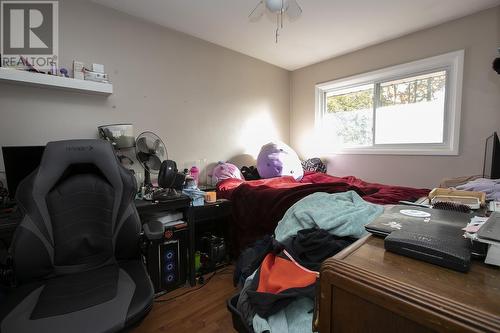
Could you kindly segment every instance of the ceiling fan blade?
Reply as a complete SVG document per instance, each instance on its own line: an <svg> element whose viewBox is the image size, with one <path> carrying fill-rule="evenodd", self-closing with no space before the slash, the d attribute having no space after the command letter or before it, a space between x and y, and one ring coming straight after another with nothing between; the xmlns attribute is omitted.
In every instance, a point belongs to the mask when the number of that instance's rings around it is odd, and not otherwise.
<svg viewBox="0 0 500 333"><path fill-rule="evenodd" d="M249 17L250 22L257 22L262 17L264 13L266 8L263 2L263 0L262 0L258 2L258 3L255 7L251 12L248 17Z"/></svg>
<svg viewBox="0 0 500 333"><path fill-rule="evenodd" d="M291 21L293 21L297 19L301 16L302 12L302 9L296 0L288 0L288 5L285 13Z"/></svg>
<svg viewBox="0 0 500 333"><path fill-rule="evenodd" d="M140 152L142 152L149 155L150 151L148 147L146 137L141 137L137 140L136 145L136 146L139 151Z"/></svg>

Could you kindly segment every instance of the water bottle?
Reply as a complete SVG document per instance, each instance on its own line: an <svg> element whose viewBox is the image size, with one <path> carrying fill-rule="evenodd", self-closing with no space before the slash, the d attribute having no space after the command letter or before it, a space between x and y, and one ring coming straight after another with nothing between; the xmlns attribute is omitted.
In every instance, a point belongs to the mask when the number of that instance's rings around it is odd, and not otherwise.
<svg viewBox="0 0 500 333"><path fill-rule="evenodd" d="M194 180L196 185L198 185L198 180L200 171L199 171L198 167L194 166L192 166L189 171L190 175Z"/></svg>

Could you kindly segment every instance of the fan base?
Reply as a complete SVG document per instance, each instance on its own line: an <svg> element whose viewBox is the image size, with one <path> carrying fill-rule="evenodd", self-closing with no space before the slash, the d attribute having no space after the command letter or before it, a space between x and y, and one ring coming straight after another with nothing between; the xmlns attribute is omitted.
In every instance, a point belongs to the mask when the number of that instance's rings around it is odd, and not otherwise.
<svg viewBox="0 0 500 333"><path fill-rule="evenodd" d="M163 202L177 199L181 197L182 193L179 192L174 189L170 188L166 188L168 189L159 189L154 192L153 195L152 199L155 201Z"/></svg>

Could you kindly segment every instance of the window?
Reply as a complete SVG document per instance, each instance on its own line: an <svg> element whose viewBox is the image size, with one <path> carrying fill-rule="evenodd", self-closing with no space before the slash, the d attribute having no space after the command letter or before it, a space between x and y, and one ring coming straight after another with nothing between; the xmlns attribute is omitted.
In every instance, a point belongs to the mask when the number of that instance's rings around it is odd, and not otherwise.
<svg viewBox="0 0 500 333"><path fill-rule="evenodd" d="M464 51L459 51L347 78L316 85L316 127L323 133L329 133L325 137L328 142L329 152L352 153L433 155L458 155L462 77Z"/></svg>

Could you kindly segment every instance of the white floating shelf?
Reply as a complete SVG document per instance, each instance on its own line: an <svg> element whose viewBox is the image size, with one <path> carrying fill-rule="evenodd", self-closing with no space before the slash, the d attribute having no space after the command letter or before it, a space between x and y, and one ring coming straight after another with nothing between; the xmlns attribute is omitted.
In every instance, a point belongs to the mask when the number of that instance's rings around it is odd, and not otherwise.
<svg viewBox="0 0 500 333"><path fill-rule="evenodd" d="M113 93L113 85L109 83L103 83L56 76L19 70L7 68L0 68L0 82L40 87L45 88L52 88L78 92L102 95L109 95Z"/></svg>

